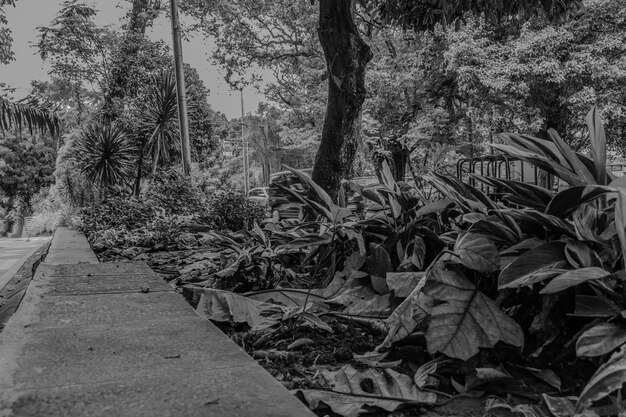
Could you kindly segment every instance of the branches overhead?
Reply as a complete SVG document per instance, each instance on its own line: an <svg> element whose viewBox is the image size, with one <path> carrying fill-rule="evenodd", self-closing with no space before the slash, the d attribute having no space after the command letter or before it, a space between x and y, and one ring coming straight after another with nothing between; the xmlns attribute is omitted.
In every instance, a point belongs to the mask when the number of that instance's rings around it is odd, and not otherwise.
<svg viewBox="0 0 626 417"><path fill-rule="evenodd" d="M0 131L3 132L13 127L20 130L24 127L28 128L31 134L37 129L42 133L48 131L53 136L57 134L59 129L59 120L53 109L46 106L42 106L37 103L21 101L22 102L13 102L0 96Z"/></svg>
<svg viewBox="0 0 626 417"><path fill-rule="evenodd" d="M484 15L486 20L498 23L509 20L515 20L524 21L533 16L542 15L552 20L557 20L569 17L583 8L582 0L486 0L364 0L360 0L361 4L374 15L382 20L407 29L419 31L432 28L438 24L447 25L459 20L469 13Z"/></svg>

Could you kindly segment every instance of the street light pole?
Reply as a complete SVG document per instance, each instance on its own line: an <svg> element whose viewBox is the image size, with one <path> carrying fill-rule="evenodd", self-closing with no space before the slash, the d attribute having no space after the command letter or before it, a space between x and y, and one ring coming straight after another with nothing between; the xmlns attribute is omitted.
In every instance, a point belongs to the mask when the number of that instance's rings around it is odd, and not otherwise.
<svg viewBox="0 0 626 417"><path fill-rule="evenodd" d="M243 86L238 90L240 91L241 105L241 129L242 145L242 149L244 172L244 187L245 195L247 196L249 189L249 168L248 149L247 142L244 135L245 119L244 107L243 92Z"/></svg>
<svg viewBox="0 0 626 417"><path fill-rule="evenodd" d="M175 70L178 107L182 154L182 166L184 175L189 177L191 166L191 158L188 123L187 106L185 87L182 50L181 31L177 0L170 0L171 6L171 16Z"/></svg>

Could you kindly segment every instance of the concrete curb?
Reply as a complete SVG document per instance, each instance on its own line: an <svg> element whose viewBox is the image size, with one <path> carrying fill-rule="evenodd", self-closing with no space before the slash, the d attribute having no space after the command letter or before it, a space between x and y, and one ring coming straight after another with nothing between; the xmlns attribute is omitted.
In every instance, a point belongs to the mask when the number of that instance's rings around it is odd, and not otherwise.
<svg viewBox="0 0 626 417"><path fill-rule="evenodd" d="M43 241L41 245L35 247L31 250L24 256L10 269L4 274L0 278L0 291L6 286L8 282L10 282L15 275L28 261L36 252L49 242L49 239Z"/></svg>
<svg viewBox="0 0 626 417"><path fill-rule="evenodd" d="M253 359L209 321L198 316L191 306L144 263L87 263L94 258L85 247L86 241L74 232L62 230L54 236L47 259L37 270L21 305L0 335L0 416L95 417L149 417L308 417L314 415ZM72 249L77 257L69 256Z"/></svg>

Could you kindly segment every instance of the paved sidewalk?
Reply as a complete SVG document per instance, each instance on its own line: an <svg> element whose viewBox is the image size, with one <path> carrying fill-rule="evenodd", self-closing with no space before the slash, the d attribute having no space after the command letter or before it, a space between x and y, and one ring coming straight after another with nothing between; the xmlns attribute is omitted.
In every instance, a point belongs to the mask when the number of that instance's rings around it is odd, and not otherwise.
<svg viewBox="0 0 626 417"><path fill-rule="evenodd" d="M94 258L81 245L81 236L61 228L55 235L47 261L40 265L20 307L0 336L0 416L204 416L307 417L313 414L209 321L202 318L168 285L144 263L70 263L72 250L76 255L75 262L91 262Z"/></svg>

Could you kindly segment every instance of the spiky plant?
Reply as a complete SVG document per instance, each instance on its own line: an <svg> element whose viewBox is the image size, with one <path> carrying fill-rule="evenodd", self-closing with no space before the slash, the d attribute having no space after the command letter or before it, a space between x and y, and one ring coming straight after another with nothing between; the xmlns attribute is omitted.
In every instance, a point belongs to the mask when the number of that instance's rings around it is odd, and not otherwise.
<svg viewBox="0 0 626 417"><path fill-rule="evenodd" d="M81 172L95 185L103 189L109 189L117 185L123 184L132 174L136 158L136 150L128 136L121 125L113 123L109 124L98 123L90 125L82 131L75 144L75 156Z"/></svg>
<svg viewBox="0 0 626 417"><path fill-rule="evenodd" d="M142 130L148 135L150 135L146 145L152 154L152 173L155 173L159 162L169 162L171 154L177 150L178 136L177 111L177 102L176 85L174 77L171 71L164 71L154 76L148 91L145 103L140 112L139 121Z"/></svg>

